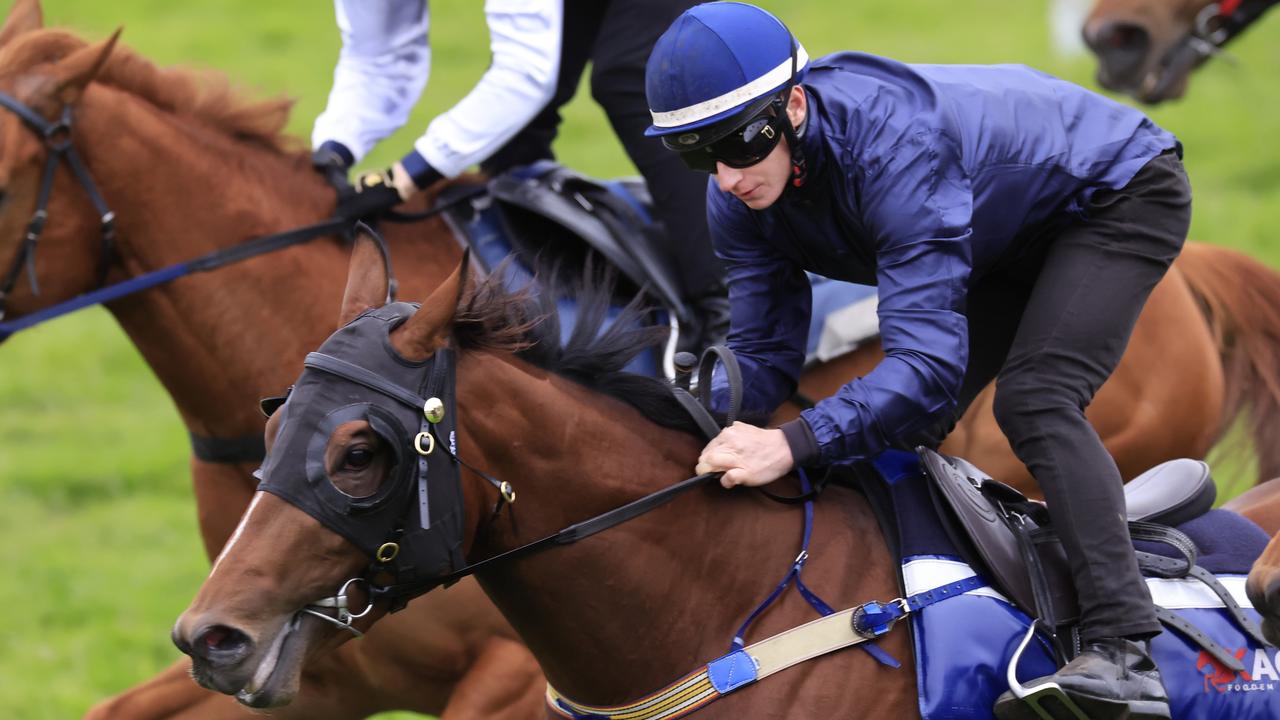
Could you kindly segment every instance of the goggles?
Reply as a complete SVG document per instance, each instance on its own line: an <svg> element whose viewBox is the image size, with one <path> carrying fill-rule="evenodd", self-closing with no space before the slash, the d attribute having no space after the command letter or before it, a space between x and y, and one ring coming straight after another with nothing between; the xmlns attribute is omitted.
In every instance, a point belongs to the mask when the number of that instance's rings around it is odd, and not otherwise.
<svg viewBox="0 0 1280 720"><path fill-rule="evenodd" d="M679 142L681 136L665 136L662 141L668 149L677 151L688 167L696 171L716 174L717 161L733 168L746 168L761 162L774 150L782 136L781 118L770 109L761 114L757 115L737 129L715 141L694 149L685 149Z"/></svg>

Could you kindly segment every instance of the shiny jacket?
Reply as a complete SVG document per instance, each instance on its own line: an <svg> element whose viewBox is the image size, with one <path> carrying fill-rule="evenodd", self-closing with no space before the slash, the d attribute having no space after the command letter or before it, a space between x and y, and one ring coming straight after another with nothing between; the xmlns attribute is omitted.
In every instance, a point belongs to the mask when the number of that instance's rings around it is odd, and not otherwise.
<svg viewBox="0 0 1280 720"><path fill-rule="evenodd" d="M886 357L874 370L801 414L802 426L816 444L817 457L797 457L798 463L850 461L870 457L896 442L908 440L954 415L969 353L965 301L969 287L1016 254L1049 223L1071 215L1084 217L1088 198L1097 188L1121 189L1152 158L1178 145L1177 140L1136 110L1024 66L909 65L862 53L840 53L815 60L803 86L809 101L802 140L809 171L803 187L788 189L772 207L756 212L709 182L708 217L714 246L727 268L733 317L729 343L741 361L746 388L744 408L768 414L793 392L803 364L811 301L805 270L829 277L878 286L881 340ZM794 451L796 426L785 428Z"/></svg>

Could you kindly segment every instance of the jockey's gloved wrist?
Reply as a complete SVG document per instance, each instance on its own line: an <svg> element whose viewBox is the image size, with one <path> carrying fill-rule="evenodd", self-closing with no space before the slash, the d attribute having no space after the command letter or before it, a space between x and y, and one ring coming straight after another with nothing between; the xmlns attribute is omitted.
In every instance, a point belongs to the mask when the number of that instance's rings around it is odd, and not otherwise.
<svg viewBox="0 0 1280 720"><path fill-rule="evenodd" d="M402 157L397 166L403 169L408 179L412 182L414 191L424 190L444 178L443 174L436 169L419 153L415 150L411 150Z"/></svg>
<svg viewBox="0 0 1280 720"><path fill-rule="evenodd" d="M807 422L802 418L796 418L779 426L789 446L796 467L809 465L818 460L820 453L816 438Z"/></svg>
<svg viewBox="0 0 1280 720"><path fill-rule="evenodd" d="M354 156L346 146L339 142L331 140L326 140L312 152L312 164L316 167L341 167L344 171L349 169L355 162Z"/></svg>
<svg viewBox="0 0 1280 720"><path fill-rule="evenodd" d="M323 176L340 194L347 191L351 188L347 176L349 169L354 162L354 157L348 148L340 143L330 140L323 143L312 152L311 161L313 168Z"/></svg>

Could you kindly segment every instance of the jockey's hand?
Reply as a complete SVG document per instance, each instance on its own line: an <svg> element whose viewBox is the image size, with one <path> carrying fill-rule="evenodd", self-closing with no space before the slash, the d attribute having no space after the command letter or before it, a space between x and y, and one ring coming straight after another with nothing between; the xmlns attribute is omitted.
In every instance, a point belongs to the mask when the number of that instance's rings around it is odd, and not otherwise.
<svg viewBox="0 0 1280 720"><path fill-rule="evenodd" d="M720 432L702 451L695 472L701 474L712 472L724 472L721 482L723 487L728 488L743 485L754 487L770 483L791 471L795 467L790 447L782 431L778 429L765 429L741 422L736 422Z"/></svg>
<svg viewBox="0 0 1280 720"><path fill-rule="evenodd" d="M347 191L339 193L335 215L352 221L373 219L406 200L418 190L405 171L398 164L384 171L372 171L362 174Z"/></svg>

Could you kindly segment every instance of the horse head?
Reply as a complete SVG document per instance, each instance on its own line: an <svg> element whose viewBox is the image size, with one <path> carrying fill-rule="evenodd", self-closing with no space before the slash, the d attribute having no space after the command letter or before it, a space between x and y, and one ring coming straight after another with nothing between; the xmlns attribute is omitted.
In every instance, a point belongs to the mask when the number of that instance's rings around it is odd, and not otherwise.
<svg viewBox="0 0 1280 720"><path fill-rule="evenodd" d="M1097 0L1087 18L1082 32L1085 42L1098 58L1097 80L1102 86L1114 91L1126 93L1143 102L1153 104L1180 97L1185 93L1191 73L1273 4L1270 0Z"/></svg>
<svg viewBox="0 0 1280 720"><path fill-rule="evenodd" d="M419 309L406 303L388 303L388 273L380 246L363 234L355 245L337 331L309 359L301 377L272 414L266 429L267 459L261 471L262 486L190 608L179 619L172 634L176 644L193 658L195 678L208 688L236 695L246 704L263 707L288 703L297 689L306 655L338 644L375 620L387 604L374 609L369 590L384 581L419 584L418 595L462 563L464 512L458 469L445 446L455 443L453 409L453 355L449 343L451 322L467 282L467 258ZM423 390L431 396L407 406L405 399ZM394 598L397 610L412 596Z"/></svg>

